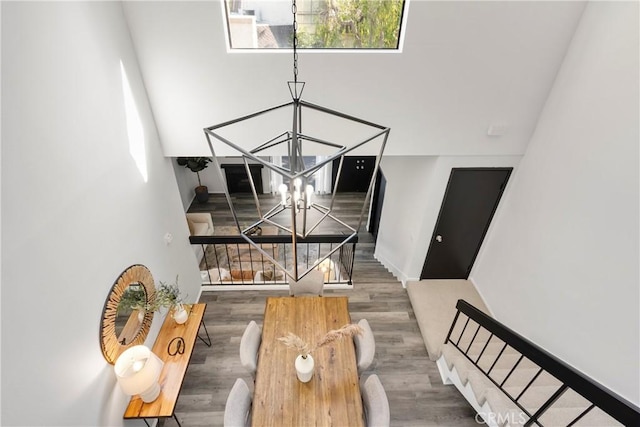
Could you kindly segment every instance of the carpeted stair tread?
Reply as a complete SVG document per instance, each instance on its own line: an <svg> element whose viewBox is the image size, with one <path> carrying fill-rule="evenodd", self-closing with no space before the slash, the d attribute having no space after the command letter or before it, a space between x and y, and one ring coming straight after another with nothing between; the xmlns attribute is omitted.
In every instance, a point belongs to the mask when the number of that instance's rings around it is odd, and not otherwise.
<svg viewBox="0 0 640 427"><path fill-rule="evenodd" d="M442 347L456 313L455 305L458 299L463 299L489 315L488 310L477 291L471 282L466 280L423 280L423 281L407 283L407 292L411 302L413 310L427 349L430 359L434 361L440 357Z"/></svg>
<svg viewBox="0 0 640 427"><path fill-rule="evenodd" d="M552 407L549 411L540 417L540 421L545 427L566 426L576 418L585 408L558 408ZM599 408L595 408L586 415L575 424L578 427L613 427L624 426Z"/></svg>
<svg viewBox="0 0 640 427"><path fill-rule="evenodd" d="M452 344L448 343L442 347L441 353L449 369L456 371L463 385L470 387L480 405L488 404L493 412L500 415L501 426L520 425L528 418L522 411L505 393L509 394L513 399L517 398L539 369L529 361L525 364L526 357L505 383L503 391L487 377ZM590 404L587 400L573 390L568 389L543 416L540 421L545 427L565 426L585 410ZM555 392L561 385L560 381L546 372L542 372L522 395L518 401L530 414L535 413ZM620 426L615 420L599 409L596 408L578 422L575 426L594 427ZM508 374L510 369L493 368L492 373L492 379L503 378ZM528 366L522 368L523 363ZM517 356L513 354L508 356Z"/></svg>
<svg viewBox="0 0 640 427"><path fill-rule="evenodd" d="M504 381L504 383L504 387L516 388L521 390L528 385L538 372L540 368L523 368L518 366L512 373L510 369L495 369L491 371L490 375L492 379L500 384ZM559 380L546 372L542 372L534 381L533 386L558 386L561 384ZM505 382L506 376L509 375Z"/></svg>

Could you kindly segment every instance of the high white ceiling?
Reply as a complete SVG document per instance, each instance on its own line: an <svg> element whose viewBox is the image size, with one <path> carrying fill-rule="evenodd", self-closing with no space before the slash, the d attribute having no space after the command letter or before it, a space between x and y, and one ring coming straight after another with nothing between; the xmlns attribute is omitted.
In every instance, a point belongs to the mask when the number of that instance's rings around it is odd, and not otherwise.
<svg viewBox="0 0 640 427"><path fill-rule="evenodd" d="M404 46L401 53L356 53L300 52L299 79L306 81L304 100L391 127L385 155L518 155L523 153L584 8L584 2L463 1L430 1L410 0ZM227 53L220 1L162 1L154 2L124 1L124 9L166 156L210 154L202 128L292 100L285 82L293 78L291 53ZM491 124L507 124L505 135L498 137L486 135ZM258 134L254 139L238 141L250 147L273 135ZM282 123L282 132L291 126L291 118Z"/></svg>

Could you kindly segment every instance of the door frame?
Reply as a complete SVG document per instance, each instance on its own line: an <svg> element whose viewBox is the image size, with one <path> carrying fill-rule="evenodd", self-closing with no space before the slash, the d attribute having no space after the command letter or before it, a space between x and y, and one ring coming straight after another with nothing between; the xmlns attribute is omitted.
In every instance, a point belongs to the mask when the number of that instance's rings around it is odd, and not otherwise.
<svg viewBox="0 0 640 427"><path fill-rule="evenodd" d="M441 201L439 212L430 239L428 250L424 260L420 276L420 280L428 280L423 278L427 264L428 259L433 247L438 232L438 228L441 218L443 212L443 208L450 190L451 181L455 172L459 170L472 171L503 171L507 172L505 183L501 187L498 196L497 201L493 207L491 213L490 218L482 232L479 244L475 250L468 270L465 279L468 279L470 273L474 265L489 228L494 218L498 205L499 205L514 168L512 167L452 167L450 173L445 192Z"/></svg>
<svg viewBox="0 0 640 427"><path fill-rule="evenodd" d="M375 183L371 202L368 228L368 232L371 233L374 239L374 245L376 242L379 229L382 210L382 206L384 202L384 193L386 189L386 178L380 168L378 168L375 179ZM380 209L377 208L380 203Z"/></svg>

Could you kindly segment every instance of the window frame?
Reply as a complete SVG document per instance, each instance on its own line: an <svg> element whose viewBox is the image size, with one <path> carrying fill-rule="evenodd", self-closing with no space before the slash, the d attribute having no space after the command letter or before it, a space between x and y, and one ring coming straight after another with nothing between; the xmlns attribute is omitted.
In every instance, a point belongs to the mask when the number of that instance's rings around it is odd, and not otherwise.
<svg viewBox="0 0 640 427"><path fill-rule="evenodd" d="M407 30L408 16L411 0L403 0L403 6L400 19L400 29L396 48L311 48L298 46L297 50L306 53L384 53L389 54L398 53L402 53L404 47L405 35ZM294 51L292 47L280 48L233 48L231 45L231 30L229 24L227 5L227 0L220 0L221 10L221 15L225 39L226 51L232 54L276 53L290 54Z"/></svg>

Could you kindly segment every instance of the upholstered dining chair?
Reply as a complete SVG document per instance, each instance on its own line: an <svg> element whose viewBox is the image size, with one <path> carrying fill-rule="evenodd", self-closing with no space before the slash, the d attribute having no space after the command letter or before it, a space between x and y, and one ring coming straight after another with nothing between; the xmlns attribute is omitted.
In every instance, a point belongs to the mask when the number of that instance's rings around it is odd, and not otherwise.
<svg viewBox="0 0 640 427"><path fill-rule="evenodd" d="M390 424L390 410L387 396L383 386L379 378L376 374L372 374L362 381L360 386L363 403L364 414L367 427L388 427Z"/></svg>
<svg viewBox="0 0 640 427"><path fill-rule="evenodd" d="M375 341L373 333L367 319L362 319L357 323L363 330L362 334L354 335L354 342L355 346L357 367L359 375L371 367L374 361L375 355Z"/></svg>
<svg viewBox="0 0 640 427"><path fill-rule="evenodd" d="M224 427L245 427L250 425L250 417L252 400L252 396L249 387L244 379L237 378L227 398L224 414Z"/></svg>
<svg viewBox="0 0 640 427"><path fill-rule="evenodd" d="M261 337L262 331L260 326L252 319L247 326L241 338L240 345L240 360L243 367L248 370L254 379L256 374L257 366L258 351L261 343Z"/></svg>
<svg viewBox="0 0 640 427"><path fill-rule="evenodd" d="M293 296L307 295L314 296L322 296L324 287L324 273L321 271L313 269L308 274L296 281L289 279L289 293Z"/></svg>

